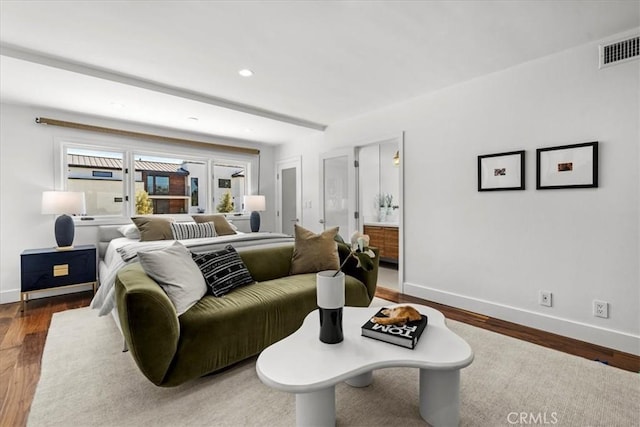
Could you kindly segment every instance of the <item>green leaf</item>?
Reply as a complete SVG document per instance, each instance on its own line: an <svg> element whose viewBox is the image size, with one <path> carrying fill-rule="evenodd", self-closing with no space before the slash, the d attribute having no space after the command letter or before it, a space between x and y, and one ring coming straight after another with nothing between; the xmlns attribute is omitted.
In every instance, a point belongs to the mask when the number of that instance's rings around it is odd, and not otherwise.
<svg viewBox="0 0 640 427"><path fill-rule="evenodd" d="M336 236L334 238L335 241L341 244L345 244L345 242L342 237L338 234L336 234Z"/></svg>
<svg viewBox="0 0 640 427"><path fill-rule="evenodd" d="M355 252L353 255L357 258L359 262L359 266L365 270L365 271L369 271L373 269L374 264L371 258L368 254L359 252Z"/></svg>

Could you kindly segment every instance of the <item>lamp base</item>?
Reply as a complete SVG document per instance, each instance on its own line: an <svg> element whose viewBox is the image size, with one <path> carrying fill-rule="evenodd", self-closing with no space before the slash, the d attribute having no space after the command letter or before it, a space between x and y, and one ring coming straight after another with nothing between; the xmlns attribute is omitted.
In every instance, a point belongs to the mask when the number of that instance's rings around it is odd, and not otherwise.
<svg viewBox="0 0 640 427"><path fill-rule="evenodd" d="M250 215L250 227L252 232L258 232L260 228L260 213L257 211L252 211Z"/></svg>
<svg viewBox="0 0 640 427"><path fill-rule="evenodd" d="M55 222L55 229L54 227L56 241L59 248L63 248L72 247L73 240L74 238L75 228L73 220L71 216L64 214L58 217ZM64 249L57 249L60 250L66 250Z"/></svg>

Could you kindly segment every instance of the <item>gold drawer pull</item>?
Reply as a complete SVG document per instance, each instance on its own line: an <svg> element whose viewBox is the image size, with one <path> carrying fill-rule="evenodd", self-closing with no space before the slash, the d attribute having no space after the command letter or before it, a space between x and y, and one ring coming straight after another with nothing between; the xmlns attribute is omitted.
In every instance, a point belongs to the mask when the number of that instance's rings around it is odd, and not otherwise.
<svg viewBox="0 0 640 427"><path fill-rule="evenodd" d="M69 265L67 264L63 264L61 265L54 265L53 268L53 275L54 277L65 276L69 274Z"/></svg>

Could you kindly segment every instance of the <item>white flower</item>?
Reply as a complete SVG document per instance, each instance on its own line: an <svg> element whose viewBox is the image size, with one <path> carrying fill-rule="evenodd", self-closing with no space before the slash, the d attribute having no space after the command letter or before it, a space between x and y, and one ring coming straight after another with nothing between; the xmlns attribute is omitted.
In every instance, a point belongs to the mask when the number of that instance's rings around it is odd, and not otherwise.
<svg viewBox="0 0 640 427"><path fill-rule="evenodd" d="M357 262L357 267L361 267L368 271L370 271L371 261L367 260L366 265L370 266L368 267L363 266L362 260L367 258L360 259L363 257L375 258L375 254L368 246L370 242L370 237L357 231L351 235L350 242L351 243L350 252L339 267L335 274L337 275L342 269L350 257L351 258L355 258ZM340 243L348 247L346 243L340 237Z"/></svg>
<svg viewBox="0 0 640 427"><path fill-rule="evenodd" d="M351 236L351 247L353 251L358 250L362 253L366 247L368 247L370 240L369 236L363 234L356 230Z"/></svg>

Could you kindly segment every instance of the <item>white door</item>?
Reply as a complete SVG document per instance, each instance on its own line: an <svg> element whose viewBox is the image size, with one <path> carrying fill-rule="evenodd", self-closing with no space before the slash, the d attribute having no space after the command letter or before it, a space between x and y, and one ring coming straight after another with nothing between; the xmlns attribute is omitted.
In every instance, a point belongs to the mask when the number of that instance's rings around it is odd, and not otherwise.
<svg viewBox="0 0 640 427"><path fill-rule="evenodd" d="M321 187L320 191L322 203L320 221L325 229L338 226L339 233L347 241L350 236L358 227L356 216L357 207L356 186L356 173L354 149L344 149L322 154L320 162Z"/></svg>
<svg viewBox="0 0 640 427"><path fill-rule="evenodd" d="M294 224L299 223L301 219L301 214L302 210L301 206L302 202L301 185L301 160L299 157L294 159L282 161L277 163L277 174L276 178L277 182L277 231L285 234L294 235Z"/></svg>

